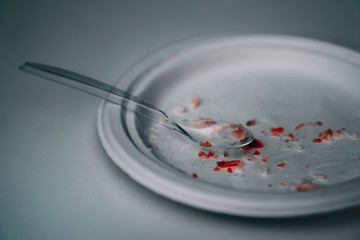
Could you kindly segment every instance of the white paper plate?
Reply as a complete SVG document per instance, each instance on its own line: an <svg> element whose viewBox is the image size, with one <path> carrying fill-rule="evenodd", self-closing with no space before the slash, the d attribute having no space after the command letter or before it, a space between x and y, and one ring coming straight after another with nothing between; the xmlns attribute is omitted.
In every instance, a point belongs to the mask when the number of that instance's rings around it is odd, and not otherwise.
<svg viewBox="0 0 360 240"><path fill-rule="evenodd" d="M105 149L114 162L134 180L162 196L194 207L227 214L266 217L294 216L321 213L353 206L360 203L360 159L360 146L358 137L360 125L360 54L337 45L317 40L285 35L251 35L225 36L187 41L169 47L143 59L121 77L116 86L143 98L171 114L177 106L184 106L187 112L173 114L176 119L190 119L202 117L226 120L245 124L248 120L256 119L256 125L249 127L255 137L265 144L260 150L262 156L251 156L251 161L245 159L242 151L230 152L230 159L217 152L218 159L202 159L197 156L198 150L161 127L117 105L104 101L98 110L98 131ZM234 169L231 174L224 169L214 171L218 161L238 160L244 161L245 167ZM312 141L327 129L340 130L344 133L330 142L323 140L320 144ZM191 108L191 100L195 95L202 101L198 109ZM284 127L284 133L271 137L270 128ZM290 133L294 134L294 141L283 136ZM300 129L294 129L302 123L306 125ZM260 160L267 157L266 164ZM277 165L286 163L282 169ZM316 121L321 121L323 125L317 125Z"/></svg>

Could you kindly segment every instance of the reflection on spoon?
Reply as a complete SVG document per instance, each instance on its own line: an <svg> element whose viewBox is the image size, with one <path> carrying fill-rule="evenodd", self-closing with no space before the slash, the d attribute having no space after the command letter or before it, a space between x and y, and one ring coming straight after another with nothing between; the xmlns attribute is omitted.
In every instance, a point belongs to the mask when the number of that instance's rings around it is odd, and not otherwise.
<svg viewBox="0 0 360 240"><path fill-rule="evenodd" d="M166 127L171 130L175 131L186 137L202 147L221 148L225 149L242 147L250 143L253 139L251 132L243 126L224 121L212 120L203 120L176 122L169 117L166 113L155 106L140 98L132 95L129 93L94 79L63 69L43 64L27 62L19 68L24 71L29 72L42 77L89 93L125 107L131 109L153 121L158 123Z"/></svg>

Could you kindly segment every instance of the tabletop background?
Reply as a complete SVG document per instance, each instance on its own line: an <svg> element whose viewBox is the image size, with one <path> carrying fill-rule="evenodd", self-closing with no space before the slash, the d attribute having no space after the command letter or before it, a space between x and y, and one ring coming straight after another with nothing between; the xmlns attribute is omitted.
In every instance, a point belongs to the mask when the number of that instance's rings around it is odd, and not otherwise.
<svg viewBox="0 0 360 240"><path fill-rule="evenodd" d="M123 72L137 60L155 49L182 38L207 32L240 29L289 29L300 32L311 32L345 40L355 46L360 46L360 1L278 1L206 0L157 1L153 0L133 1L116 1L34 0L30 1L0 0L0 203L0 239L196 239L317 239L360 239L360 207L324 215L284 219L262 219L230 216L198 210L169 200L155 194L133 181L112 162L103 149L98 137L96 127L96 115L100 99L66 87L20 72L17 67L27 60L40 62L62 67L96 78L108 83L114 83Z"/></svg>

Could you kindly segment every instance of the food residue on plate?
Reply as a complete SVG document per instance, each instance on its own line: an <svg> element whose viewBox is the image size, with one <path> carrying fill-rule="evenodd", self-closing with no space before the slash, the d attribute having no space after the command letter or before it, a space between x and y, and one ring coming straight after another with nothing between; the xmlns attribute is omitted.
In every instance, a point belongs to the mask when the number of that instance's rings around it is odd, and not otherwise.
<svg viewBox="0 0 360 240"><path fill-rule="evenodd" d="M204 139L199 144L199 148L202 148L193 159L189 159L186 161L193 161L198 158L201 162L195 165L200 169L208 166L212 173L230 178L233 177L240 177L245 178L248 171L253 172L254 169L258 169L258 173L265 185L272 189L279 187L293 191L301 192L308 191L326 184L328 177L322 173L314 173L315 169L310 167L309 161L297 158L293 158L278 160L276 158L274 152L295 150L293 154L300 154L310 148L311 144L315 147L330 143L348 136L349 139L357 139L357 134L349 132L344 128L336 130L329 128L323 128L327 125L320 120L315 121L299 123L289 127L279 126L275 126L265 129L261 129L262 122L255 118L245 121L245 125L251 129L255 137L251 143L236 151L227 151L216 149L212 149L212 142L208 139ZM303 176L303 181L283 183L283 181L277 183L273 180L269 180L273 174L288 174L287 171L295 166L302 164L303 170L297 169ZM232 137L238 141L243 137L244 131L241 123L229 126ZM216 121L209 119L194 123L194 127L200 129L216 125ZM207 104L200 101L200 98L196 96L191 99L191 113L197 113L200 103ZM174 114L185 117L188 112L187 107L179 106L173 109ZM148 136L152 145L157 141L159 137L152 128ZM267 143L270 141L280 141L283 147L279 149L272 149L272 145ZM197 173L192 173L192 177L201 179L207 175L202 174L199 178ZM181 155L181 150L171 152L171 156ZM157 152L157 147L153 145L152 149ZM303 137L306 131L309 137ZM360 160L359 156L354 158L354 160ZM298 164L288 164L295 161ZM339 163L339 160L335 160L334 163ZM331 147L327 147L331 151Z"/></svg>

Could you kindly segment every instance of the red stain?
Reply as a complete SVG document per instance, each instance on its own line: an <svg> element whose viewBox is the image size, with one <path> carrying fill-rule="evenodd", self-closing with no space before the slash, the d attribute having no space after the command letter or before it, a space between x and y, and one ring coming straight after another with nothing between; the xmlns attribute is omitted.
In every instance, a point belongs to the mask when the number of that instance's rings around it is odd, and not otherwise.
<svg viewBox="0 0 360 240"><path fill-rule="evenodd" d="M200 145L200 146L205 147L210 147L213 145L211 143L207 141L206 142L202 142L201 140Z"/></svg>
<svg viewBox="0 0 360 240"><path fill-rule="evenodd" d="M196 173L195 172L192 176L194 177L192 178L197 178L198 177Z"/></svg>
<svg viewBox="0 0 360 240"><path fill-rule="evenodd" d="M314 141L312 142L321 143L322 141L322 139L318 138L316 138L312 140Z"/></svg>
<svg viewBox="0 0 360 240"><path fill-rule="evenodd" d="M241 168L245 165L239 160L235 160L231 161L221 161L217 162L217 166L221 168L237 167L241 167Z"/></svg>
<svg viewBox="0 0 360 240"><path fill-rule="evenodd" d="M273 186L270 184L268 184L268 187L271 188Z"/></svg>
<svg viewBox="0 0 360 240"><path fill-rule="evenodd" d="M305 124L303 123L299 125L294 129L298 130L305 126Z"/></svg>
<svg viewBox="0 0 360 240"><path fill-rule="evenodd" d="M266 163L268 159L269 158L265 157L261 159L262 163Z"/></svg>
<svg viewBox="0 0 360 240"><path fill-rule="evenodd" d="M282 164L278 164L277 167L282 168L287 164L285 163L280 163Z"/></svg>
<svg viewBox="0 0 360 240"><path fill-rule="evenodd" d="M254 126L256 124L256 120L254 119L252 120L250 120L246 122L246 125L249 126Z"/></svg>
<svg viewBox="0 0 360 240"><path fill-rule="evenodd" d="M201 152L198 153L198 157L199 157L203 159L218 158L218 156L216 155L214 155L214 153L210 151L209 152L207 155L206 153L201 151Z"/></svg>
<svg viewBox="0 0 360 240"><path fill-rule="evenodd" d="M254 138L252 142L249 144L241 148L244 150L257 149L258 149L263 147L264 145L261 141L255 138Z"/></svg>
<svg viewBox="0 0 360 240"><path fill-rule="evenodd" d="M232 173L233 172L232 168L229 167L227 170L228 173Z"/></svg>
<svg viewBox="0 0 360 240"><path fill-rule="evenodd" d="M309 168L311 166L307 165L306 164L305 168Z"/></svg>
<svg viewBox="0 0 360 240"><path fill-rule="evenodd" d="M219 167L215 167L214 170L215 171L220 171L220 168Z"/></svg>

